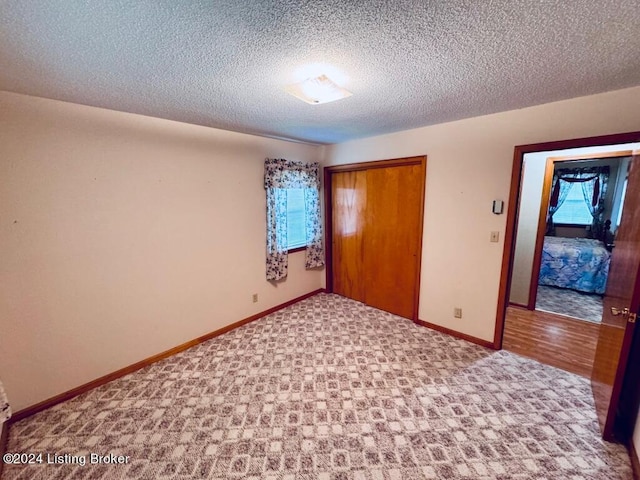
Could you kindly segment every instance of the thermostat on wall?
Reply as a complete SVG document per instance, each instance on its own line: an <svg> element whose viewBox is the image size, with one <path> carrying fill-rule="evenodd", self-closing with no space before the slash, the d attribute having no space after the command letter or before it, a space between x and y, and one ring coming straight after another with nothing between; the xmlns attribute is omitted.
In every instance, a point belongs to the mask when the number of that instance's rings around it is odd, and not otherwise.
<svg viewBox="0 0 640 480"><path fill-rule="evenodd" d="M501 200L494 200L493 203L493 213L498 215L503 213L503 201Z"/></svg>

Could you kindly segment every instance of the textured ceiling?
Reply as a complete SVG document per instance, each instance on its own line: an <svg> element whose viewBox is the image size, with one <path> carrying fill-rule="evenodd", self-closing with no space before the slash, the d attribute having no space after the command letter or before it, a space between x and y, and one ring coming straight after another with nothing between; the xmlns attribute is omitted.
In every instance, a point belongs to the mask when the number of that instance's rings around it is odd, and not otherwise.
<svg viewBox="0 0 640 480"><path fill-rule="evenodd" d="M638 85L640 81L640 10L637 0L495 0L443 1L253 0L222 1L188 0L0 0L0 89L231 130L319 143L332 143ZM331 65L353 97L322 105L308 105L287 94L282 87L298 79L302 67L319 62Z"/></svg>

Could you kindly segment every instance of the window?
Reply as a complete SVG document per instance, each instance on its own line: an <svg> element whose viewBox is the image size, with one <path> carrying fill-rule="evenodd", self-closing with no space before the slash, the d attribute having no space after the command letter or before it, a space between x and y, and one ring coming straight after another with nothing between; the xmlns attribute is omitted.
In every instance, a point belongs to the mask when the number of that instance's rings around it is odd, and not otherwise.
<svg viewBox="0 0 640 480"><path fill-rule="evenodd" d="M306 246L306 226L305 203L304 189L287 189L287 247L289 250Z"/></svg>
<svg viewBox="0 0 640 480"><path fill-rule="evenodd" d="M593 223L593 218L586 203L582 190L581 183L572 183L570 189L564 202L558 209L553 216L554 223L559 224L584 225L589 225Z"/></svg>

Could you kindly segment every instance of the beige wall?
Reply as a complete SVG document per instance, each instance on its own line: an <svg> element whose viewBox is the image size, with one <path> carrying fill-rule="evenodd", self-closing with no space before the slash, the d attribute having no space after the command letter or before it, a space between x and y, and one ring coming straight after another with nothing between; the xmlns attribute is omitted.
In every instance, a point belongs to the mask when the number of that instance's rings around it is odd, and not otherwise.
<svg viewBox="0 0 640 480"><path fill-rule="evenodd" d="M515 241L514 255L510 294L509 301L522 305L527 305L529 301L529 291L530 287L538 225L547 154L525 154L522 176L522 181L520 197L520 207L517 222L517 233Z"/></svg>
<svg viewBox="0 0 640 480"><path fill-rule="evenodd" d="M419 315L421 319L486 340L493 340L506 215L491 214L492 199L508 199L514 146L525 144L640 130L640 87L623 90L454 122L353 141L324 148L324 165L330 165L428 154L422 270ZM500 231L500 243L490 243L489 239L492 230ZM463 307L463 319L452 318L454 306Z"/></svg>
<svg viewBox="0 0 640 480"><path fill-rule="evenodd" d="M265 195L262 182L264 158L268 156L308 161L318 160L321 148L78 105L0 92L0 263L0 374L15 411L23 408L236 321L316 289L323 284L324 272L303 270L304 252L291 254L289 279L275 286L265 280ZM252 303L251 294L259 293L259 303Z"/></svg>

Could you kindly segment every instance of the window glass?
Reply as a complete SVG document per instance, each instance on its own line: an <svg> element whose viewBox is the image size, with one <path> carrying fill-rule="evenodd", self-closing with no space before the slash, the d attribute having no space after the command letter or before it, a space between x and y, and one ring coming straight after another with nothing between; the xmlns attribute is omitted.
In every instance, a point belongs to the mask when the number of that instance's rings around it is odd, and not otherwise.
<svg viewBox="0 0 640 480"><path fill-rule="evenodd" d="M593 218L585 201L581 185L580 183L572 183L568 194L564 202L553 216L554 223L559 224L589 225L593 223Z"/></svg>
<svg viewBox="0 0 640 480"><path fill-rule="evenodd" d="M304 189L287 189L287 231L288 249L291 249L306 246L306 219L305 212Z"/></svg>

